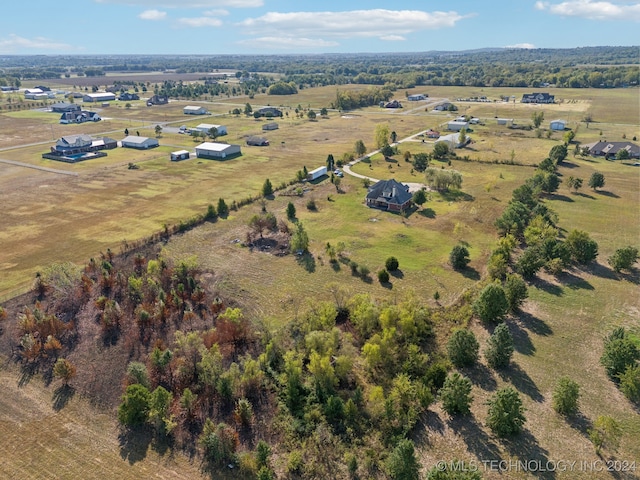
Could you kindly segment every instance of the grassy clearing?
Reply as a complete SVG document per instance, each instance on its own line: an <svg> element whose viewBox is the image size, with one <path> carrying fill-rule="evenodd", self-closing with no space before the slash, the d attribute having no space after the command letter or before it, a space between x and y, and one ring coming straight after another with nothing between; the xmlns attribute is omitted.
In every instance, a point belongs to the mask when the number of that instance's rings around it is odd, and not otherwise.
<svg viewBox="0 0 640 480"><path fill-rule="evenodd" d="M18 384L19 373L12 368L1 367L0 372L0 384L3 393L0 397L0 459L0 477L7 478L36 479L46 478L69 479L117 478L122 479L150 478L171 479L205 478L200 472L198 463L181 454L164 451L138 437L138 444L118 438L119 430L113 412L99 412L84 399L60 389L55 383L47 388L39 380Z"/></svg>

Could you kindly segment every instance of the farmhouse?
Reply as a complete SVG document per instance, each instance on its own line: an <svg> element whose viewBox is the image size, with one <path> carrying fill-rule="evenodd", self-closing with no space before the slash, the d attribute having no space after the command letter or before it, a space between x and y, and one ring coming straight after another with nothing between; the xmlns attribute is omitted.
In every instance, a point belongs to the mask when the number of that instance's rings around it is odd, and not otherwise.
<svg viewBox="0 0 640 480"><path fill-rule="evenodd" d="M119 95L118 100L123 101L128 101L139 100L140 98L138 94L134 93L124 92Z"/></svg>
<svg viewBox="0 0 640 480"><path fill-rule="evenodd" d="M402 104L397 100L392 100L394 101L388 102L385 105L384 103L384 108L402 108Z"/></svg>
<svg viewBox="0 0 640 480"><path fill-rule="evenodd" d="M153 148L159 146L159 143L157 139L147 137L135 136L126 136L121 142L122 147L129 148L142 149L146 149Z"/></svg>
<svg viewBox="0 0 640 480"><path fill-rule="evenodd" d="M256 136L249 136L246 141L247 145L252 146L269 146L269 142L267 138Z"/></svg>
<svg viewBox="0 0 640 480"><path fill-rule="evenodd" d="M369 208L377 208L394 212L402 212L411 206L412 200L412 196L407 185L402 184L394 179L388 180L380 180L368 189L366 197L366 203Z"/></svg>
<svg viewBox="0 0 640 480"><path fill-rule="evenodd" d="M550 123L550 129L556 131L562 131L565 129L566 125L567 122L565 120L557 119L556 120L552 120Z"/></svg>
<svg viewBox="0 0 640 480"><path fill-rule="evenodd" d="M81 109L80 105L65 102L62 102L51 105L51 111L55 113L60 113L80 111Z"/></svg>
<svg viewBox="0 0 640 480"><path fill-rule="evenodd" d="M190 152L186 150L178 150L180 151L171 152L170 157L172 162L173 161L178 161L188 159L190 158Z"/></svg>
<svg viewBox="0 0 640 480"><path fill-rule="evenodd" d="M282 117L283 115L282 111L274 107L263 107L256 111L256 114L260 117L264 116L265 117Z"/></svg>
<svg viewBox="0 0 640 480"><path fill-rule="evenodd" d="M153 95L152 97L147 100L147 106L160 105L168 104L169 102L168 96L158 95Z"/></svg>
<svg viewBox="0 0 640 480"><path fill-rule="evenodd" d="M59 123L64 124L84 123L90 121L96 122L101 120L101 117L97 113L88 111L84 111L76 110L78 111L73 111L62 113Z"/></svg>
<svg viewBox="0 0 640 480"><path fill-rule="evenodd" d="M448 130L455 131L459 131L463 129L463 128L467 129L469 126L469 122L459 120L456 120L448 122L447 126Z"/></svg>
<svg viewBox="0 0 640 480"><path fill-rule="evenodd" d="M615 142L599 141L594 143L584 145L583 148L588 148L589 155L611 157L616 156L620 150L627 150L629 153L629 158L640 158L640 147L634 143L625 141L623 142Z"/></svg>
<svg viewBox="0 0 640 480"><path fill-rule="evenodd" d="M440 132L430 129L426 131L425 134L427 138L439 138L440 136Z"/></svg>
<svg viewBox="0 0 640 480"><path fill-rule="evenodd" d="M195 130L205 133L205 134L209 132L211 129L215 127L219 136L227 135L228 134L226 126L213 124L202 123L192 129L192 131Z"/></svg>
<svg viewBox="0 0 640 480"><path fill-rule="evenodd" d="M457 107L453 104L449 102L444 102L440 104L436 106L435 106L433 110L438 111L458 111Z"/></svg>
<svg viewBox="0 0 640 480"><path fill-rule="evenodd" d="M449 144L450 148L461 148L465 146L471 142L470 137L466 136L465 141L461 143L460 140L460 133L452 133L447 135L441 136L437 139L437 142L445 142Z"/></svg>
<svg viewBox="0 0 640 480"><path fill-rule="evenodd" d="M196 155L198 158L223 159L231 158L241 154L241 146L237 145L214 142L205 142L196 147Z"/></svg>
<svg viewBox="0 0 640 480"><path fill-rule="evenodd" d="M70 155L96 151L97 150L112 149L117 147L117 142L113 139L106 137L94 140L93 138L85 134L81 134L79 135L72 135L61 137L51 149L51 153L58 155Z"/></svg>
<svg viewBox="0 0 640 480"><path fill-rule="evenodd" d="M554 95L550 95L549 93L532 93L530 94L523 94L521 101L521 103L546 104L554 103Z"/></svg>
<svg viewBox="0 0 640 480"><path fill-rule="evenodd" d="M83 102L101 102L112 101L116 99L115 94L108 92L102 92L100 93L90 93L83 95Z"/></svg>
<svg viewBox="0 0 640 480"><path fill-rule="evenodd" d="M184 114L195 115L204 115L208 113L208 112L205 107L199 106L186 106L182 109Z"/></svg>
<svg viewBox="0 0 640 480"><path fill-rule="evenodd" d="M423 94L412 94L414 95L409 95L407 96L407 100L412 101L417 101L426 100L428 96L429 95Z"/></svg>
<svg viewBox="0 0 640 480"><path fill-rule="evenodd" d="M278 123L274 122L270 122L262 125L262 130L265 131L275 130L279 128L279 127Z"/></svg>

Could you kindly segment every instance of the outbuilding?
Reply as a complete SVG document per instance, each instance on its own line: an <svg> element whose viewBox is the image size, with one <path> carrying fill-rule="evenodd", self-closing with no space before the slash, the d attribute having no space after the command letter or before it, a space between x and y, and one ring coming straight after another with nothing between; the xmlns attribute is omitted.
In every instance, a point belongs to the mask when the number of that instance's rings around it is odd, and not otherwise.
<svg viewBox="0 0 640 480"><path fill-rule="evenodd" d="M459 131L463 129L463 128L467 129L469 127L469 123L465 121L455 120L447 123L448 130L455 131Z"/></svg>
<svg viewBox="0 0 640 480"><path fill-rule="evenodd" d="M557 119L556 120L552 120L550 123L550 129L556 131L561 131L565 130L566 126L566 120Z"/></svg>
<svg viewBox="0 0 640 480"><path fill-rule="evenodd" d="M219 159L226 159L234 157L241 154L241 145L228 144L215 142L204 142L196 147L196 155L198 158Z"/></svg>
<svg viewBox="0 0 640 480"><path fill-rule="evenodd" d="M208 113L208 112L205 107L201 106L186 106L182 109L184 114L193 115L204 115Z"/></svg>
<svg viewBox="0 0 640 480"><path fill-rule="evenodd" d="M427 95L423 94L414 94L412 95L408 95L407 100L412 101L420 101L425 100L427 99Z"/></svg>
<svg viewBox="0 0 640 480"><path fill-rule="evenodd" d="M269 146L269 142L267 138L252 135L248 137L246 141L247 145L252 146Z"/></svg>
<svg viewBox="0 0 640 480"><path fill-rule="evenodd" d="M117 98L114 93L106 92L100 92L98 93L90 93L83 95L83 102L102 102L113 101Z"/></svg>
<svg viewBox="0 0 640 480"><path fill-rule="evenodd" d="M190 158L190 152L186 150L178 150L180 151L171 152L171 161L178 161L185 160Z"/></svg>
<svg viewBox="0 0 640 480"><path fill-rule="evenodd" d="M211 128L215 127L219 136L227 135L227 130L226 126L221 125L202 123L204 124L200 124L192 129L192 131L195 130L202 132L206 134L211 130Z"/></svg>
<svg viewBox="0 0 640 480"><path fill-rule="evenodd" d="M57 113L75 112L81 110L81 106L79 105L65 102L62 102L51 105L51 111Z"/></svg>
<svg viewBox="0 0 640 480"><path fill-rule="evenodd" d="M279 127L278 123L274 122L270 122L262 125L262 130L265 131L275 130L279 128Z"/></svg>
<svg viewBox="0 0 640 480"><path fill-rule="evenodd" d="M322 166L315 169L309 172L308 171L307 180L312 181L317 179L323 176L327 175L327 168L326 166Z"/></svg>
<svg viewBox="0 0 640 480"><path fill-rule="evenodd" d="M147 149L157 147L160 145L157 139L153 138L137 136L126 136L121 142L122 147L128 148L143 149Z"/></svg>

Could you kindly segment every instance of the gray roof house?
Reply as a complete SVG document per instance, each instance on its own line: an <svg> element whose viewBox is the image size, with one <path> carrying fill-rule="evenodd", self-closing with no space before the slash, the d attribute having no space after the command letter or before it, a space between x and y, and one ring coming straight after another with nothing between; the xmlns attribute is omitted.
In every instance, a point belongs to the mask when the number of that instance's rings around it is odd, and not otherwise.
<svg viewBox="0 0 640 480"><path fill-rule="evenodd" d="M126 136L121 142L122 147L129 148L142 149L146 149L156 147L160 145L157 139L153 138L137 136Z"/></svg>
<svg viewBox="0 0 640 480"><path fill-rule="evenodd" d="M247 136L246 144L250 146L269 146L269 142L266 138L258 136L253 135L248 137Z"/></svg>
<svg viewBox="0 0 640 480"><path fill-rule="evenodd" d="M523 94L521 101L521 103L531 103L538 104L542 103L547 104L554 103L554 95L549 95L551 94L545 92L543 93L539 93Z"/></svg>
<svg viewBox="0 0 640 480"><path fill-rule="evenodd" d="M409 187L393 179L388 180L380 180L368 189L366 197L366 205L371 208L377 208L394 212L402 212L411 206L412 200L412 195L409 191Z"/></svg>
<svg viewBox="0 0 640 480"><path fill-rule="evenodd" d="M616 156L620 150L624 149L629 152L629 158L640 158L640 147L634 143L625 141L621 142L615 142L599 141L591 144L586 144L582 147L587 147L590 155L612 157Z"/></svg>
<svg viewBox="0 0 640 480"><path fill-rule="evenodd" d="M51 105L51 112L60 113L80 111L82 107L79 105L65 102L62 102Z"/></svg>

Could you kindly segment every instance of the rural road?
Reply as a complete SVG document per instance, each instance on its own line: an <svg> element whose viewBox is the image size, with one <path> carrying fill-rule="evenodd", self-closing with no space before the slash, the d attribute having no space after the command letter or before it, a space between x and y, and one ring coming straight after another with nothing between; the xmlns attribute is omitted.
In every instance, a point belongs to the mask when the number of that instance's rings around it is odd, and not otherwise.
<svg viewBox="0 0 640 480"><path fill-rule="evenodd" d="M368 153L365 155L350 162L343 167L344 172L354 177L362 179L368 179L373 183L377 183L379 179L356 173L351 170L351 167L355 165L366 158L368 158L380 152L379 149ZM418 141L417 139L420 135L424 135L428 130L424 130L400 140L390 145L393 146L397 146L398 144L410 141ZM425 184L410 182L402 182L409 186L409 191L414 192L423 188L429 190L429 189Z"/></svg>
<svg viewBox="0 0 640 480"><path fill-rule="evenodd" d="M0 163L2 163L16 166L34 169L43 171L57 174L61 174L73 176L78 176L78 172L67 171L44 167L30 164L11 160L0 159Z"/></svg>

